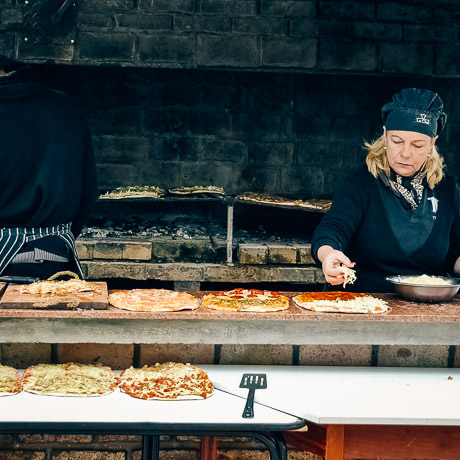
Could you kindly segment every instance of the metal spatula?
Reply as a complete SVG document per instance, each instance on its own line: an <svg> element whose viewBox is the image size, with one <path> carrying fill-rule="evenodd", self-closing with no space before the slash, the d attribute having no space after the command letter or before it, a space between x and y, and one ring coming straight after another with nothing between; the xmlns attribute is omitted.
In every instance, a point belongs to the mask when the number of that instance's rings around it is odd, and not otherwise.
<svg viewBox="0 0 460 460"><path fill-rule="evenodd" d="M256 389L267 389L267 378L266 374L243 374L240 384L240 388L248 388L249 390L247 399L245 407L242 416L244 418L254 418L254 395Z"/></svg>

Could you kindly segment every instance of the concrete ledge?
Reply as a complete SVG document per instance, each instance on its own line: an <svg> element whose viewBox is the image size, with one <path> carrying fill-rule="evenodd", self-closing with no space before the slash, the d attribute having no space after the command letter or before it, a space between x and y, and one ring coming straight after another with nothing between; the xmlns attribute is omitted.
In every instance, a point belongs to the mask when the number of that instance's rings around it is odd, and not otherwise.
<svg viewBox="0 0 460 460"><path fill-rule="evenodd" d="M324 282L322 271L318 268L313 266L275 266L241 265L230 266L222 264L190 263L158 263L99 261L83 261L82 265L85 277L92 280L99 280L117 278L123 278L137 280L185 281L206 282L233 282L237 283L258 282L288 282L295 283L316 284Z"/></svg>

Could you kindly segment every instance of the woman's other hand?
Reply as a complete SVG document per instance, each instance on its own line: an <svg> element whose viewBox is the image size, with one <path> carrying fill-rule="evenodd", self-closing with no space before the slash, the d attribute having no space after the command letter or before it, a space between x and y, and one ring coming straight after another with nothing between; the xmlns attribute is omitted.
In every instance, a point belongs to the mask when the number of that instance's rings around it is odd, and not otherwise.
<svg viewBox="0 0 460 460"><path fill-rule="evenodd" d="M321 246L318 250L317 255L322 264L322 268L326 281L327 282L332 285L338 285L344 283L344 274L340 267L343 265L349 268L354 267L355 263L350 261L350 260L344 253L329 246Z"/></svg>

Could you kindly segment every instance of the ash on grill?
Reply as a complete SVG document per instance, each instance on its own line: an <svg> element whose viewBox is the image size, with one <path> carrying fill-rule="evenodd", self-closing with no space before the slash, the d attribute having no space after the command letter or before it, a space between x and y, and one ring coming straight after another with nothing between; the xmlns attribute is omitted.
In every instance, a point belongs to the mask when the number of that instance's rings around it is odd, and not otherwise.
<svg viewBox="0 0 460 460"><path fill-rule="evenodd" d="M80 236L83 239L99 239L104 238L143 237L148 239L167 236L173 239L183 238L184 239L192 239L195 237L210 237L214 239L226 240L226 229L216 224L204 225L193 223L179 222L175 224L168 224L144 222L140 221L132 222L127 221L118 223L108 219L102 226L89 226L84 228ZM307 243L310 239L293 238L266 230L262 225L256 229L248 230L237 230L234 234L234 243L274 242L293 243L291 242Z"/></svg>

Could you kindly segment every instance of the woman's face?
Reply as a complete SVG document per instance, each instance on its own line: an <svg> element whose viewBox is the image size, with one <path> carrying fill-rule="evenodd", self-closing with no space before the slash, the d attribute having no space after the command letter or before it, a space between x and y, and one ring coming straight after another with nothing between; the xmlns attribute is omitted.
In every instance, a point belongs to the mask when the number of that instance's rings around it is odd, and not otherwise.
<svg viewBox="0 0 460 460"><path fill-rule="evenodd" d="M430 154L435 141L438 137L432 138L424 134L412 131L403 131L391 130L387 131L384 129L386 150L388 161L392 169L398 174L405 177L409 177L413 175L419 170Z"/></svg>

